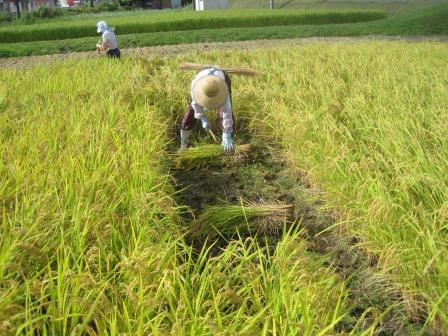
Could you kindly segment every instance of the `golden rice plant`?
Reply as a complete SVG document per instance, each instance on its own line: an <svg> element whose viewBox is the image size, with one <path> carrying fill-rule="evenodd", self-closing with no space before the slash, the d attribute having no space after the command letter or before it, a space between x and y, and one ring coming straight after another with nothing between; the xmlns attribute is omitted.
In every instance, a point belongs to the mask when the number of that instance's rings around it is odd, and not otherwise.
<svg viewBox="0 0 448 336"><path fill-rule="evenodd" d="M374 334L383 326L370 321L360 330L350 330L350 324L337 324L354 307L345 298L350 285L325 267L314 268L323 263L307 252L298 236L283 237L271 259L256 246L247 249L243 239L233 240L220 257L209 258L206 253L193 257L176 225L169 167L164 165L172 112L180 109L188 92L183 88L190 75L177 69L177 64L193 56L146 65L124 59L112 67L110 60L92 59L18 71L0 70L0 206L2 213L0 244L0 326L8 334L85 334L91 326L108 334L283 334L287 335ZM408 334L442 334L448 325L448 282L446 276L448 138L446 133L448 76L446 44L433 43L372 42L349 45L313 45L261 52L235 52L195 53L194 60L203 64L239 64L261 69L260 80L235 75L233 96L236 117L253 120L264 135L256 134L262 142L266 135L279 140L291 166L306 173L324 190L328 204L336 207L349 230L361 238L365 248L379 258L378 271L385 273L403 289L407 310L427 324L415 326ZM229 233L259 225L256 220L278 216L252 212L251 204L232 208L208 208L192 226L199 233ZM377 313L378 321L385 315L374 306L365 311ZM214 144L218 151L205 157L219 157L222 147ZM190 155L191 148L178 156Z"/></svg>

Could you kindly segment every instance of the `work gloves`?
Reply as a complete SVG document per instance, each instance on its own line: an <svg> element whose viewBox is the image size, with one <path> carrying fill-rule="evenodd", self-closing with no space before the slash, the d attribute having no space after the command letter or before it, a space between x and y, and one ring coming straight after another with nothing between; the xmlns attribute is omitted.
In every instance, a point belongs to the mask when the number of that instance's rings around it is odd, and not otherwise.
<svg viewBox="0 0 448 336"><path fill-rule="evenodd" d="M222 144L224 148L225 151L229 151L233 149L233 143L231 133L223 133L222 138Z"/></svg>
<svg viewBox="0 0 448 336"><path fill-rule="evenodd" d="M200 119L202 124L202 128L207 131L209 128L208 119L204 116L203 115Z"/></svg>
<svg viewBox="0 0 448 336"><path fill-rule="evenodd" d="M224 148L225 151L231 151L234 147L231 133L223 133L222 138L222 144ZM203 116L200 119L200 120L202 124L202 128L207 131L209 130L209 125L207 117ZM182 143L181 148L185 148L187 146L182 144L184 143L181 140ZM189 133L188 136L189 138Z"/></svg>

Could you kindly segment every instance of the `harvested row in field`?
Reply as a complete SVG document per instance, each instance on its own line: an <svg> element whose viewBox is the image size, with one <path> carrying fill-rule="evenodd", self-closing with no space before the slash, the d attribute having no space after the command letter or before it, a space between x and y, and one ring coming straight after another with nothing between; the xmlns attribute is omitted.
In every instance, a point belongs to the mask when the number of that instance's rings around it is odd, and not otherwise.
<svg viewBox="0 0 448 336"><path fill-rule="evenodd" d="M174 59L79 60L21 71L0 70L0 204L3 213L0 246L1 295L0 316L8 333L49 334L86 333L101 330L109 333L160 334L274 333L314 335L349 332L366 334L403 328L410 333L443 334L447 324L446 307L446 218L448 153L445 126L447 103L446 45L437 43L373 42L346 46L322 44L262 51L194 53ZM236 76L232 82L236 123L245 126L234 134L239 144L248 143L243 134L254 134L263 144L239 171L237 185L232 169L211 170L204 168L175 176L182 193L173 191L174 180L168 152L174 133L171 126L186 108L191 73L178 71L178 65L186 61L205 64L232 64L261 70L262 76L256 80ZM272 204L275 199L303 210L300 217L306 231L292 224L267 246L251 235L219 241L213 247L201 241L186 245L184 238L190 227L179 215L187 204L198 218L206 205L216 205L220 198L239 205L240 198L259 204ZM346 247L334 248L330 234L347 235ZM211 141L207 134L198 132L195 145ZM359 260L371 267L357 273ZM212 187L183 189L193 183ZM349 251L360 246L360 258ZM308 198L300 198L305 187Z"/></svg>
<svg viewBox="0 0 448 336"><path fill-rule="evenodd" d="M0 134L1 140L0 181L2 216L0 243L0 279L2 331L8 334L73 334L96 333L101 334L126 333L135 335L160 334L191 334L204 335L224 333L255 334L274 329L315 335L333 329L346 314L347 293L342 282L325 265L325 259L313 257L297 231L285 232L275 250L271 251L251 239L235 240L213 258L209 250L197 251L185 243L183 238L188 231L179 219L180 208L173 203L172 178L169 174L167 147L171 133L172 111L183 106L182 80L171 88L179 91L168 100L169 87L164 86L168 75L178 77L171 64L160 61L124 60L114 63L106 59L74 61L20 71L0 71ZM92 79L104 84L92 86ZM284 294L290 299L291 305L283 300Z"/></svg>
<svg viewBox="0 0 448 336"><path fill-rule="evenodd" d="M448 264L443 257L446 246L446 206L448 195L446 176L448 161L446 146L448 140L442 120L447 119L448 103L446 95L448 79L445 64L446 45L442 43L388 43L374 42L361 45L323 45L281 49L265 53L244 53L218 52L204 56L197 54L186 61L210 64L236 64L260 70L263 74L259 81L237 77L234 84L242 90L235 90L236 111L245 118L253 118L252 129L281 142L292 166L307 175L313 185L321 185L340 220L340 229L357 235L368 254L384 275L392 280L406 298L406 309L415 320L426 320L426 326L439 333L446 329L448 310L446 268Z"/></svg>
<svg viewBox="0 0 448 336"><path fill-rule="evenodd" d="M311 335L331 330L338 333L351 332L356 334L383 333L389 334L408 333L421 329L421 325L412 321L406 314L404 300L398 288L382 275L375 271L374 264L358 245L360 239L348 234L341 235L333 217L324 208L320 194L308 186L286 166L286 162L278 155L275 143L267 143L265 137L252 137L248 128L241 124L247 121L241 120L237 122L238 141L255 143L245 159L210 161L208 157L199 156L191 168L186 161L181 168L175 162L176 200L186 209L182 212L188 233L187 240L193 247L197 258L203 258L202 253L207 250L209 257L221 259L231 245L251 241L263 247L260 251L269 263L282 255L284 241L291 238L308 252L304 254L296 250L300 255L301 272L308 273L310 265L324 266L338 275L335 280L343 283L346 295L341 298L341 306L346 309L344 315L336 315L330 324L322 330L315 329ZM207 137L204 133L196 138L198 143L191 149L192 153L201 152ZM289 324L289 319L284 330L297 335L302 329ZM319 285L323 279L318 277L313 280ZM227 153L230 158L237 153ZM196 163L202 158L202 166ZM297 272L292 265L291 272Z"/></svg>

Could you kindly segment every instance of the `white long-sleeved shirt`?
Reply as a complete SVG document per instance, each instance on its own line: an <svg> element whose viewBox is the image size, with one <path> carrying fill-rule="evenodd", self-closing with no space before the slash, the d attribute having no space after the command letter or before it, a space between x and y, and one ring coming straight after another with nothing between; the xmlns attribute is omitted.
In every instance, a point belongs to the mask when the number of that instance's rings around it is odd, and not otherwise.
<svg viewBox="0 0 448 336"><path fill-rule="evenodd" d="M115 33L114 32L110 30L105 30L102 35L103 43L106 43L107 45L107 50L112 50L118 48L118 44Z"/></svg>
<svg viewBox="0 0 448 336"><path fill-rule="evenodd" d="M192 89L197 80L210 74L211 70L215 70L213 74L218 77L225 81L225 76L223 71L214 69L205 69L198 73L191 83L191 94L192 102L191 104L195 112L194 117L197 119L201 119L204 115L204 107L198 103L194 101ZM232 133L233 129L232 106L230 98L230 95L227 95L226 99L223 104L219 106L219 111L222 121L223 133Z"/></svg>

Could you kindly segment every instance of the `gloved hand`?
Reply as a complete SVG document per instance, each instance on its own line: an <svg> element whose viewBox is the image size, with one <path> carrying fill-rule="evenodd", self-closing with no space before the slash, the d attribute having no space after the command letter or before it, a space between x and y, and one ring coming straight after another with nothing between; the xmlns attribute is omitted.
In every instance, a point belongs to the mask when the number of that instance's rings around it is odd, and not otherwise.
<svg viewBox="0 0 448 336"><path fill-rule="evenodd" d="M202 124L202 128L207 131L209 128L208 119L204 116L203 115L200 119Z"/></svg>
<svg viewBox="0 0 448 336"><path fill-rule="evenodd" d="M233 143L231 133L223 133L222 138L222 144L224 148L225 151L229 151L233 149Z"/></svg>

